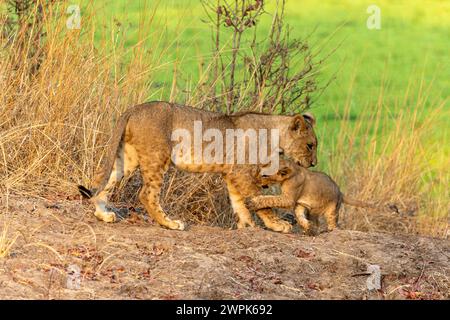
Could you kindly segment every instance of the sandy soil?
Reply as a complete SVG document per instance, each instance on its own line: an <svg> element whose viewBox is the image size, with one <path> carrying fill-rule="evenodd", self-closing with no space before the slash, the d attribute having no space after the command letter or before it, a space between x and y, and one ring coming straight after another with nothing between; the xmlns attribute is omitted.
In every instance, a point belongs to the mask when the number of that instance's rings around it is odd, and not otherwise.
<svg viewBox="0 0 450 320"><path fill-rule="evenodd" d="M430 238L341 230L310 237L296 233L280 234L261 229L227 230L217 227L191 226L184 232L164 230L136 214L115 224L98 222L92 214L92 208L79 200L52 201L17 198L9 198L7 203L3 198L0 217L0 248L8 243L1 239L1 228L7 225L6 239L15 240L6 258L0 258L0 299L450 299L450 241ZM382 275L380 291L367 290L368 265L380 265ZM79 286L73 275L78 267L81 273Z"/></svg>

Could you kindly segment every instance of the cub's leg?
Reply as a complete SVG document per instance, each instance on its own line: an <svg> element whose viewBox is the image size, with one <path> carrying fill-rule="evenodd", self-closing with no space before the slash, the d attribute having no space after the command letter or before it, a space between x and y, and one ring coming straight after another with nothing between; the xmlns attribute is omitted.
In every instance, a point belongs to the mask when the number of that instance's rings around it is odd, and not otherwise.
<svg viewBox="0 0 450 320"><path fill-rule="evenodd" d="M339 208L335 205L332 205L325 210L324 215L326 219L327 223L327 229L328 231L332 231L337 227L338 213Z"/></svg>
<svg viewBox="0 0 450 320"><path fill-rule="evenodd" d="M250 175L242 174L242 172L232 172L226 175L225 180L228 181L227 184L232 186L231 191L229 186L230 201L231 200L233 209L238 216L238 228L243 225L252 223L254 225L251 215L244 202L245 197L258 195L262 192L257 185L253 183L253 179ZM256 211L257 215L261 218L267 228L277 232L287 233L291 231L292 227L289 222L283 220L275 215L271 209L262 209Z"/></svg>
<svg viewBox="0 0 450 320"><path fill-rule="evenodd" d="M165 154L152 154L152 155L140 158L139 162L144 183L144 185L139 195L139 199L145 207L149 215L152 216L157 223L167 228L175 230L184 230L185 226L184 223L178 220L172 220L168 217L166 215L160 205L160 195L164 174L168 169L170 162L169 156Z"/></svg>
<svg viewBox="0 0 450 320"><path fill-rule="evenodd" d="M310 234L311 231L310 226L310 222L307 218L306 214L308 209L301 205L297 205L295 208L295 213L297 220L298 224L302 227L305 233L306 234Z"/></svg>
<svg viewBox="0 0 450 320"><path fill-rule="evenodd" d="M103 190L99 191L91 200L94 205L96 210L94 214L98 219L107 222L112 222L116 221L116 216L114 212L107 209L108 200L108 196L114 186L124 178L129 176L134 171L138 165L138 161L136 151L132 145L122 142L118 150L114 164L113 169ZM94 185L98 185L98 181L101 181L104 173L100 171L95 180Z"/></svg>
<svg viewBox="0 0 450 320"><path fill-rule="evenodd" d="M251 198L247 198L245 202L248 208L252 210L258 210L268 208L283 208L290 209L294 207L295 203L296 202L288 197L281 195L277 196L265 195L262 195Z"/></svg>

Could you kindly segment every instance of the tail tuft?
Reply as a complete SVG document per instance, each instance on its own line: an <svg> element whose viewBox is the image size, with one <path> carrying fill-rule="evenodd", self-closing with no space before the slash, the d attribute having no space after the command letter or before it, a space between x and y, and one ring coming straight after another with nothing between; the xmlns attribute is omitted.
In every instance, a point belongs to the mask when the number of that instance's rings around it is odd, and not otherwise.
<svg viewBox="0 0 450 320"><path fill-rule="evenodd" d="M92 198L93 194L93 192L85 187L81 185L78 185L78 189L83 198L89 199Z"/></svg>

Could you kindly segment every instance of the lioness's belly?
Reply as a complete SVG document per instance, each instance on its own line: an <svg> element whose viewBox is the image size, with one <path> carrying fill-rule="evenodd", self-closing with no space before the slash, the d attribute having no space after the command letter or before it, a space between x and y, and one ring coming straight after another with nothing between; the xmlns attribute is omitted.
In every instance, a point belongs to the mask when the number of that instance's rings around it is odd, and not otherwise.
<svg viewBox="0 0 450 320"><path fill-rule="evenodd" d="M222 164L209 164L205 163L199 164L195 164L179 162L174 162L175 167L181 170L191 172L196 172L200 173L204 172L219 173L227 173L231 171L232 169L232 165Z"/></svg>

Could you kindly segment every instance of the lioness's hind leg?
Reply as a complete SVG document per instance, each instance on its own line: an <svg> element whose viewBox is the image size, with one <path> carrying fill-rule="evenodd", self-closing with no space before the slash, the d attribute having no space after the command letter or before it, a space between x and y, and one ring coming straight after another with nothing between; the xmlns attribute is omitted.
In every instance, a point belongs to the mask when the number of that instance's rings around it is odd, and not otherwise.
<svg viewBox="0 0 450 320"><path fill-rule="evenodd" d="M184 230L185 226L183 222L178 220L172 220L167 217L160 205L160 196L164 174L167 170L170 162L170 158L163 155L156 155L151 158L140 159L141 172L144 180L144 185L140 193L139 198L145 207L149 215L152 216L157 223L167 228L175 230Z"/></svg>
<svg viewBox="0 0 450 320"><path fill-rule="evenodd" d="M106 185L91 201L94 203L96 210L94 214L98 219L107 222L112 222L116 221L116 217L115 213L107 209L108 200L108 196L114 186L124 178L130 175L135 170L138 165L138 163L136 151L132 145L122 143L117 153L113 168Z"/></svg>

